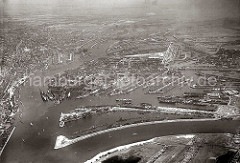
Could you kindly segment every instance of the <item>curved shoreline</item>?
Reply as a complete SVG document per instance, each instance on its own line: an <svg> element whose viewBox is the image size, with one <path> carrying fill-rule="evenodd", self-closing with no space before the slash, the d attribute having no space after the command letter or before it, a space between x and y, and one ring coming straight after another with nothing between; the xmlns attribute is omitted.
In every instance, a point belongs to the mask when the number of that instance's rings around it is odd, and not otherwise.
<svg viewBox="0 0 240 163"><path fill-rule="evenodd" d="M117 152L131 148L131 147L144 145L149 143L153 143L156 139L156 137L148 140L138 142L125 145L119 146L103 152L101 152L92 158L84 162L85 163L94 163L98 161L103 157L107 157L109 155L114 154L112 153ZM194 137L196 135L188 134L186 135L180 135L176 136L177 138L182 137L187 138L185 139L190 139Z"/></svg>
<svg viewBox="0 0 240 163"><path fill-rule="evenodd" d="M84 162L85 163L93 163L97 161L103 157L108 155L109 154L116 152L121 151L125 149L128 149L135 146L143 145L149 143L154 142L155 138L148 140L134 143L121 146L117 147L114 148L100 153L95 156L91 159Z"/></svg>
<svg viewBox="0 0 240 163"><path fill-rule="evenodd" d="M172 123L181 122L195 122L212 121L216 121L220 120L216 118L212 118L210 119L181 119L173 120L161 121L157 121L141 123L134 124L118 127L104 130L81 136L74 139L69 139L66 137L62 135L59 135L56 140L55 146L54 148L55 150L63 148L78 142L89 138L103 134L120 130L122 130L135 127L142 126L152 125Z"/></svg>

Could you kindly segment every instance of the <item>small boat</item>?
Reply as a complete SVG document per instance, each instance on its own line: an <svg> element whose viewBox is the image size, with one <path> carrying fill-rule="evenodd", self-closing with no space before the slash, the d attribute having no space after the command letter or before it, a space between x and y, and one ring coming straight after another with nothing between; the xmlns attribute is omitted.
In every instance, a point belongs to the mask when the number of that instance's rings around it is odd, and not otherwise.
<svg viewBox="0 0 240 163"><path fill-rule="evenodd" d="M146 109L151 109L152 107L152 105L148 103L141 103L141 107L145 108Z"/></svg>
<svg viewBox="0 0 240 163"><path fill-rule="evenodd" d="M46 102L48 101L48 98L46 94L42 91L40 91L40 94L43 101Z"/></svg>
<svg viewBox="0 0 240 163"><path fill-rule="evenodd" d="M46 95L49 100L53 101L55 97L53 93L52 93L49 89L46 94Z"/></svg>
<svg viewBox="0 0 240 163"><path fill-rule="evenodd" d="M133 103L130 101L123 101L123 105L131 105Z"/></svg>
<svg viewBox="0 0 240 163"><path fill-rule="evenodd" d="M67 98L70 98L71 97L71 93L70 91L67 95Z"/></svg>
<svg viewBox="0 0 240 163"><path fill-rule="evenodd" d="M236 144L240 144L240 134L236 134L235 136L234 134L233 140Z"/></svg>
<svg viewBox="0 0 240 163"><path fill-rule="evenodd" d="M61 127L61 128L65 126L65 124L62 120L61 122L60 120L59 127Z"/></svg>
<svg viewBox="0 0 240 163"><path fill-rule="evenodd" d="M122 101L128 101L129 102L133 100L131 99L122 99Z"/></svg>
<svg viewBox="0 0 240 163"><path fill-rule="evenodd" d="M57 100L53 103L58 104L62 103L61 102L60 100Z"/></svg>
<svg viewBox="0 0 240 163"><path fill-rule="evenodd" d="M131 99L116 99L116 102L131 102L133 100Z"/></svg>

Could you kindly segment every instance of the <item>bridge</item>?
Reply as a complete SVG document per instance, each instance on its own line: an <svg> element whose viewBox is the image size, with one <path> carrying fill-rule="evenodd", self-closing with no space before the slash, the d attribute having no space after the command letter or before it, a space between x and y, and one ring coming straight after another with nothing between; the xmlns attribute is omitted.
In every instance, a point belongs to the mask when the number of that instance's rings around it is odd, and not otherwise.
<svg viewBox="0 0 240 163"><path fill-rule="evenodd" d="M174 61L174 59L178 56L179 50L179 46L175 45L171 42L169 45L167 50L163 52L159 52L143 54L130 55L126 55L125 58L151 58L162 59L162 64L168 64L173 61Z"/></svg>
<svg viewBox="0 0 240 163"><path fill-rule="evenodd" d="M167 50L167 52L166 50L163 54L163 58L162 62L163 64L167 64L173 61L174 61L174 60L178 55L179 51L179 47L175 45L171 42Z"/></svg>

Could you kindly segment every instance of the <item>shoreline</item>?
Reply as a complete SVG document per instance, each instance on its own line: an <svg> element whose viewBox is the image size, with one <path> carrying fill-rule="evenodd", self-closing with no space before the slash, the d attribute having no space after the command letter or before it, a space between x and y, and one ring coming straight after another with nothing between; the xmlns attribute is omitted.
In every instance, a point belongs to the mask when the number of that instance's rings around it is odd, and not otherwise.
<svg viewBox="0 0 240 163"><path fill-rule="evenodd" d="M188 109L175 107L159 106L154 106L154 108L150 109L140 108L132 106L133 107L128 107L110 106L94 106L93 108L100 110L106 108L108 109L107 112L123 111L134 112L139 112L158 113L164 113L180 115L189 114L197 114L197 113L205 115L211 115L216 117L216 112L207 111L199 110ZM93 111L92 108L88 107L90 108L84 107L86 108L78 108L70 112L66 113L61 113L59 120L59 123L60 127L64 127L65 125L65 123L77 120L82 118L83 114L89 113L90 114L96 114L96 111ZM78 109L82 109L82 112L79 111L75 111ZM71 117L74 117L75 115L76 117L71 119Z"/></svg>
<svg viewBox="0 0 240 163"><path fill-rule="evenodd" d="M98 161L103 157L111 154L115 152L117 152L131 148L131 147L143 145L149 143L154 142L155 138L151 139L145 141L142 141L138 142L125 145L117 147L114 148L100 153L95 156L91 159L84 162L85 163L94 163Z"/></svg>
<svg viewBox="0 0 240 163"><path fill-rule="evenodd" d="M57 136L56 141L54 148L56 150L69 146L83 140L99 135L107 133L124 129L126 129L134 127L150 125L160 124L167 123L185 122L194 122L211 121L217 121L221 119L215 118L209 118L207 119L179 119L175 120L157 121L149 122L133 124L119 127L108 129L100 131L85 135L78 137L74 139L69 139L66 137L62 135Z"/></svg>
<svg viewBox="0 0 240 163"><path fill-rule="evenodd" d="M142 141L134 143L129 144L116 147L109 150L107 150L103 152L101 152L92 158L84 162L85 163L95 163L102 159L103 157L107 157L107 156L112 154L116 152L119 152L123 150L126 150L132 147L144 145L149 143L153 143L156 139L157 137L144 141ZM175 135L176 138L183 138L190 139L194 137L196 135L189 134L185 134L187 135Z"/></svg>

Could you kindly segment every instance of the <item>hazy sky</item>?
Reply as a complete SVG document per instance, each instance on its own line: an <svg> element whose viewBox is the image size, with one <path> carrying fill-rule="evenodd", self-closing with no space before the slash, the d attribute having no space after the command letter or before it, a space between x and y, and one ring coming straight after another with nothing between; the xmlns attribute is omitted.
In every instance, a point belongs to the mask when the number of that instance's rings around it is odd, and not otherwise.
<svg viewBox="0 0 240 163"><path fill-rule="evenodd" d="M115 8L122 8L122 14L124 14L124 8L132 8L132 14L136 13L140 13L144 14L147 12L152 12L159 13L166 12L166 13L170 10L175 11L177 16L189 17L187 16L192 15L198 17L202 17L202 18L210 16L221 17L238 17L240 14L240 0L3 0L5 4L4 10L7 15L22 14L59 14L64 15L73 14L75 15L85 13L89 13L83 11L87 9L92 9L91 13L105 12L114 15L116 11ZM139 7L141 9L135 9Z"/></svg>

